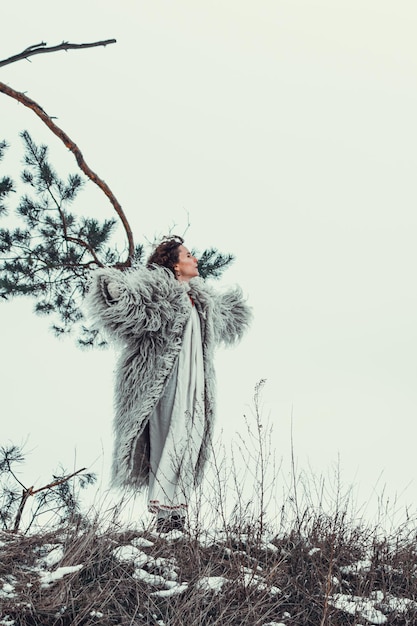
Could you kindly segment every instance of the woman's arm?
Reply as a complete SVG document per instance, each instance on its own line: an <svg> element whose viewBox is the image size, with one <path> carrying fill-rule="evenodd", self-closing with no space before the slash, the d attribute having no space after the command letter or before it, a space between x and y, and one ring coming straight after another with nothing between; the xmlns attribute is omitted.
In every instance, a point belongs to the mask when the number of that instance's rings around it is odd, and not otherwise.
<svg viewBox="0 0 417 626"><path fill-rule="evenodd" d="M214 330L218 340L228 344L234 343L241 339L248 327L252 319L252 309L247 305L240 288L237 287L215 296L214 311Z"/></svg>
<svg viewBox="0 0 417 626"><path fill-rule="evenodd" d="M172 314L172 310L168 303L172 297L172 280L164 270L152 270L142 267L134 270L122 271L110 268L95 270L92 274L88 294L86 300L86 306L93 321L97 326L115 339L123 340L130 336L138 336L147 331L157 331L161 328L162 316L169 318Z"/></svg>

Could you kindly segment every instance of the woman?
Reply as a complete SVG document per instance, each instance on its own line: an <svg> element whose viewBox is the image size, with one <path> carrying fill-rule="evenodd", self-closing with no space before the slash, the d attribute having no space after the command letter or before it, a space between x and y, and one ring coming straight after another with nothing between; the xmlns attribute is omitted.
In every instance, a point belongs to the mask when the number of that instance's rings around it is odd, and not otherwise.
<svg viewBox="0 0 417 626"><path fill-rule="evenodd" d="M199 276L197 260L184 245L182 237L167 237L157 246L146 266L123 272L112 268L94 271L89 292L89 307L100 328L123 345L116 372L115 409L115 441L112 474L114 486L139 488L149 486L149 510L156 515L157 530L183 529L190 492L201 479L211 443L214 414L215 378L213 368L213 350L217 343L233 344L240 338L249 324L251 314L239 288L216 294Z"/></svg>

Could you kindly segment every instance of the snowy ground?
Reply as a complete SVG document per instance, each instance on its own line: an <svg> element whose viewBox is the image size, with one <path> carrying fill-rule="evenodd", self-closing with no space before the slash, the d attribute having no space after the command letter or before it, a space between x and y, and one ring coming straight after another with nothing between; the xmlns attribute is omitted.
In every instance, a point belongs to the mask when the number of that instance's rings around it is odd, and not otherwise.
<svg viewBox="0 0 417 626"><path fill-rule="evenodd" d="M280 613L279 621L256 622L263 626L290 626L301 622L294 621L299 607L289 610L285 598L289 595L288 590L274 584L270 569L261 566L259 558L254 557L249 538L240 533L235 543L239 548L230 547L230 535L226 543L224 533L201 533L198 538L199 550L222 548L224 557L239 564L239 570L234 570L232 575L203 575L194 580L181 578L181 547L186 546L189 538L179 531L172 531L166 534L147 532L133 537L128 541L115 546L107 553L107 558L123 566L126 577L147 589L147 597L156 601L163 598L168 601L188 592L192 589L208 596L222 594L227 588L242 589L249 593L262 593L287 608ZM0 532L0 560L3 564L0 577L0 626L18 626L22 623L17 616L21 614L36 614L37 608L27 599L31 597L30 591L36 589L38 598L44 597L46 590L50 591L64 583L66 588L77 585L77 578L83 570L91 566L90 557L73 564L67 565L65 540L41 544L6 532ZM323 597L323 606L333 607L346 616L354 616L354 621L345 622L359 626L370 624L390 624L413 623L400 620L401 616L417 610L417 603L412 598L398 597L380 589L373 589L367 597L357 595L352 591L355 581L369 574L373 564L370 560L362 559L337 569L328 580L327 597ZM272 539L266 539L257 545L257 550L283 568L289 555ZM107 624L106 611L101 605L90 607L86 624ZM21 563L11 562L9 573L4 567L11 550L15 549L17 554L19 545L22 541L27 543ZM142 623L170 626L155 614L147 615L139 610L135 619L143 619ZM307 554L307 558L318 561L322 558L322 549L312 546ZM156 544L162 545L169 548L170 557L154 556ZM64 604L55 610L55 619L64 618L69 608ZM401 573L386 567L386 576ZM175 557L176 547L179 551Z"/></svg>

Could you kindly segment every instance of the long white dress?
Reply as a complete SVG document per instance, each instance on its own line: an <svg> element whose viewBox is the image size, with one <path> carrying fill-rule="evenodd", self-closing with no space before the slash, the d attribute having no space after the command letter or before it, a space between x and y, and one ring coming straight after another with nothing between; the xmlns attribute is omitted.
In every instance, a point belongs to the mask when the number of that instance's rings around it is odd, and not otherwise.
<svg viewBox="0 0 417 626"><path fill-rule="evenodd" d="M172 513L185 514L194 482L195 468L202 441L204 428L204 372L201 330L199 316L195 306L192 306L191 314L185 329L181 351L165 391L150 417L149 424L150 446L149 500L148 507L151 512L163 517Z"/></svg>

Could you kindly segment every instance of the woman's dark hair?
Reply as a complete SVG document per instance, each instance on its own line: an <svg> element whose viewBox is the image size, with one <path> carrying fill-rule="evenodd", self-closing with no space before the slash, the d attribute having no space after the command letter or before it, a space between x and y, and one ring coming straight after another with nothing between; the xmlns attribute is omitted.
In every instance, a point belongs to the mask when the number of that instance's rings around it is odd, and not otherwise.
<svg viewBox="0 0 417 626"><path fill-rule="evenodd" d="M164 238L157 246L147 261L147 268L155 264L168 268L173 274L176 277L174 266L178 263L179 257L179 248L184 242L183 238L179 236L170 236Z"/></svg>

